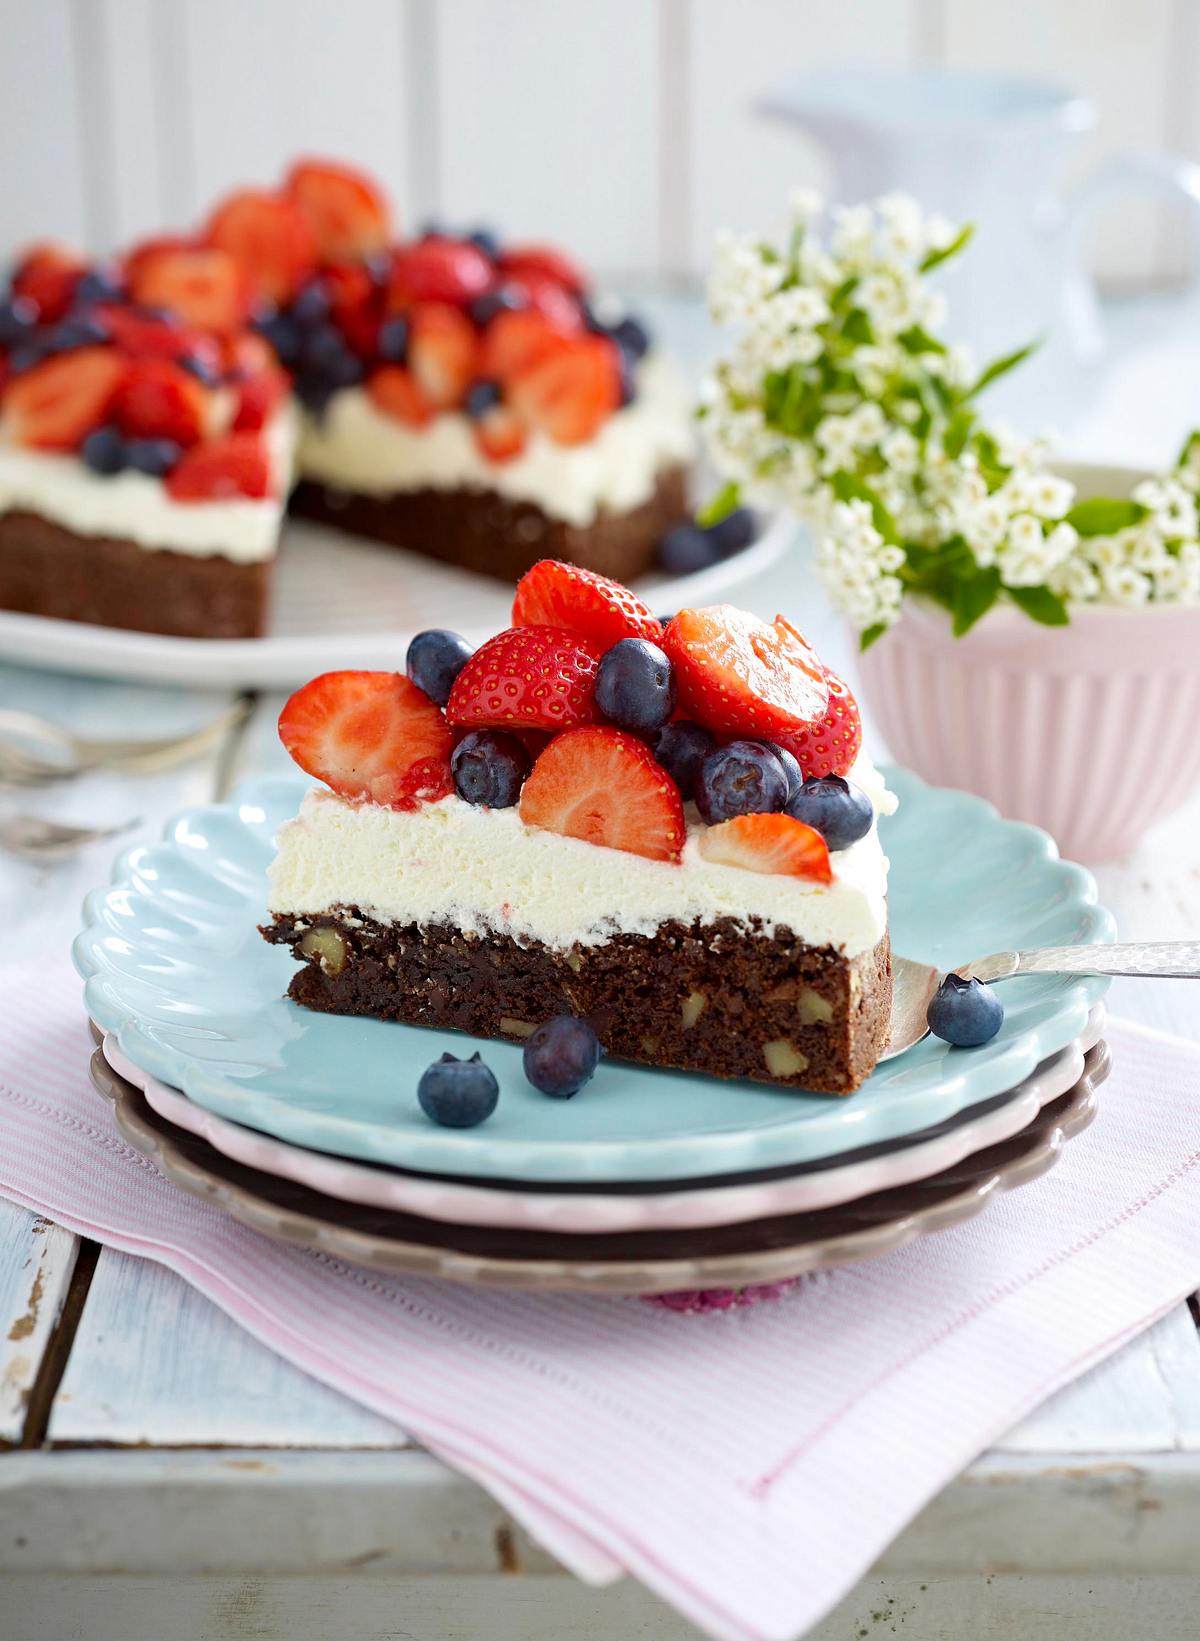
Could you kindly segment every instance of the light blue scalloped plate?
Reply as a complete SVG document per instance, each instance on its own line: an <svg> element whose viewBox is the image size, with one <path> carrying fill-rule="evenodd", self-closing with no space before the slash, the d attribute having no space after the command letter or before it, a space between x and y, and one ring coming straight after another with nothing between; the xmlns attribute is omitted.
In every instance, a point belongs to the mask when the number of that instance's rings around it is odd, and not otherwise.
<svg viewBox="0 0 1200 1641"><path fill-rule="evenodd" d="M988 1046L963 1052L930 1039L877 1069L855 1095L841 1099L606 1062L586 1090L570 1102L543 1098L522 1077L520 1048L490 1041L483 1049L501 1083L500 1107L486 1124L470 1132L439 1129L422 1115L415 1095L419 1074L441 1051L464 1052L460 1034L308 1012L283 997L295 963L286 949L266 945L255 929L266 917L266 872L278 823L294 814L308 782L293 776L250 781L227 803L188 810L169 825L163 842L119 857L111 886L90 895L74 950L90 1013L135 1063L221 1116L310 1148L411 1169L489 1179L600 1184L687 1178L804 1163L913 1134L1014 1086L1042 1060L1078 1036L1106 980L1029 976L1004 983L1005 1028ZM1051 840L1034 828L1004 821L984 802L956 791L929 788L905 771L887 775L902 803L881 830L891 862L890 917L894 949L945 968L1000 949L1113 939L1113 918L1095 903L1095 882L1081 867L1059 860Z"/></svg>

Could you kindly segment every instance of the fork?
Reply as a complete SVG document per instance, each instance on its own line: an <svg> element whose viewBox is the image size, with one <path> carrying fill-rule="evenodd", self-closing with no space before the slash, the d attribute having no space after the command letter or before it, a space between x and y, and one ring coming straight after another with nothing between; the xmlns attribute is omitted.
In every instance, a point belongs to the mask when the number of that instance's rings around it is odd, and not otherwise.
<svg viewBox="0 0 1200 1641"><path fill-rule="evenodd" d="M0 850L35 864L46 864L66 859L92 843L119 835L138 825L140 820L134 818L110 827L91 827L70 825L29 814L18 814L0 819Z"/></svg>
<svg viewBox="0 0 1200 1641"><path fill-rule="evenodd" d="M127 773L150 773L165 770L201 754L245 719L251 704L242 698L207 724L185 734L146 739L128 738L97 739L78 736L51 720L16 709L0 709L0 781L13 785L38 785L73 777L91 769L104 768Z"/></svg>

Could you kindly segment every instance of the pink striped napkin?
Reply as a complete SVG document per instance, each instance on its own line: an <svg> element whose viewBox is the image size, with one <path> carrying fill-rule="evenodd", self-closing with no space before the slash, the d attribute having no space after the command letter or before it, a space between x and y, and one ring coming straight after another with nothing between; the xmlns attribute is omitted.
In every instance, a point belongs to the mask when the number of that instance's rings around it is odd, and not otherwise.
<svg viewBox="0 0 1200 1641"><path fill-rule="evenodd" d="M701 1318L606 1298L511 1296L424 1281L397 1281L267 1241L175 1189L117 1137L84 1069L90 1048L75 978L64 969L32 976L0 972L0 1192L84 1234L170 1266L267 1345L321 1380L392 1419L488 1487L579 1576L598 1581L625 1571L644 1581L706 1632L719 1638L786 1638L804 1633L851 1588L898 1531L951 1477L1035 1404L1165 1312L1200 1282L1200 1049L1125 1023L1109 1022L1116 1069L1101 1093L1101 1116L1046 1179L1003 1198L977 1220L872 1263L809 1279L776 1303Z"/></svg>

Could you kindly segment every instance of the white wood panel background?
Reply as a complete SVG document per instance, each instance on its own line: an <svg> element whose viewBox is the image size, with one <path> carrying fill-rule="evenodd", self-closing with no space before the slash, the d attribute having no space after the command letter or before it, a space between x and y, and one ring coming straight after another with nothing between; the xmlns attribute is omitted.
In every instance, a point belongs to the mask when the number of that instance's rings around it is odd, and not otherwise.
<svg viewBox="0 0 1200 1641"><path fill-rule="evenodd" d="M0 149L6 160L0 196L0 253L48 233L105 249L162 224L188 222L225 187L271 176L297 151L337 152L371 167L386 181L407 223L437 217L454 224L490 219L507 232L562 238L603 273L694 276L704 269L716 228L766 222L796 182L821 180L820 155L749 113L752 98L792 69L853 61L882 65L936 62L1021 71L1072 85L1100 102L1100 128L1081 147L1075 175L1125 143L1173 147L1200 159L1200 3L1196 0L1059 0L1001 6L986 0L610 0L259 0L0 0ZM1103 277L1121 285L1177 280L1186 272L1185 233L1165 208L1147 203L1099 225L1094 252Z"/></svg>

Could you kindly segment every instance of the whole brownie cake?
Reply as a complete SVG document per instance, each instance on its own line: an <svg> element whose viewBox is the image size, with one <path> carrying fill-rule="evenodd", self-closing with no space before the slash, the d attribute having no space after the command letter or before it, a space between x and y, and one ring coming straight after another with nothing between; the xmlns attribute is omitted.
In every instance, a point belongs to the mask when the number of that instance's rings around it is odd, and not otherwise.
<svg viewBox="0 0 1200 1641"><path fill-rule="evenodd" d="M680 612L664 624L625 587L559 562L541 561L518 583L511 626L475 651L447 630L417 635L404 674L340 672L318 677L290 698L279 721L284 744L303 769L323 781L281 831L271 872L269 940L290 945L301 964L289 992L303 1006L520 1040L563 1012L586 1019L608 1052L636 1062L848 1094L869 1074L889 1034L891 996L885 861L875 821L895 803L863 752L855 700L782 616L770 623L728 606Z"/></svg>

